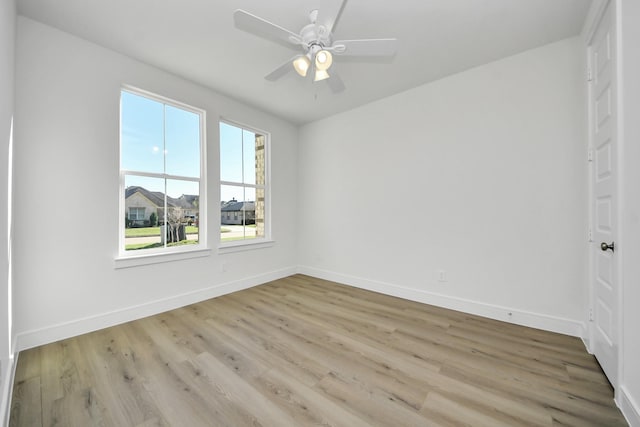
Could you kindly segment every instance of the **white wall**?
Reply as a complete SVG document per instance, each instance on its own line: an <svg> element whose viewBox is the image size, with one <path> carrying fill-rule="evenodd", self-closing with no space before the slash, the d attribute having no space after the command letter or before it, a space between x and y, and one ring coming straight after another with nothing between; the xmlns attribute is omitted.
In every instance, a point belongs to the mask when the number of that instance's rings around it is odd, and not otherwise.
<svg viewBox="0 0 640 427"><path fill-rule="evenodd" d="M624 238L621 253L623 258L622 269L623 318L622 323L622 369L619 389L617 393L618 400L623 412L632 426L640 426L640 336L638 329L640 322L640 311L638 305L640 298L640 221L640 84L638 78L640 74L640 3L636 0L623 0L618 2L618 17L621 34L619 50L622 58L621 69L622 132L621 137L623 182L621 194L623 202L622 219Z"/></svg>
<svg viewBox="0 0 640 427"><path fill-rule="evenodd" d="M8 223L8 210L11 206L10 201L9 180L11 125L14 109L14 54L16 7L15 0L0 1L0 361L0 422L4 421L9 386L11 321L10 316L10 280L9 257L10 237Z"/></svg>
<svg viewBox="0 0 640 427"><path fill-rule="evenodd" d="M576 37L491 63L303 127L300 134L299 173L299 208L300 214L299 263L308 274L493 317L578 335L583 334L587 289L587 199L586 124L583 56L583 45ZM447 282L437 282L438 270L446 271Z"/></svg>
<svg viewBox="0 0 640 427"><path fill-rule="evenodd" d="M14 251L15 327L19 349L28 347L162 310L289 274L294 271L295 239L297 128L288 123L170 74L31 20L19 16L17 25L16 78ZM207 216L212 255L208 257L116 270L114 264L118 243L118 170L119 96L121 84L129 84L207 110L208 192L210 209ZM272 192L273 236L276 242L272 247L238 253L219 255L215 244L219 220L218 153L218 120L220 116L272 132Z"/></svg>

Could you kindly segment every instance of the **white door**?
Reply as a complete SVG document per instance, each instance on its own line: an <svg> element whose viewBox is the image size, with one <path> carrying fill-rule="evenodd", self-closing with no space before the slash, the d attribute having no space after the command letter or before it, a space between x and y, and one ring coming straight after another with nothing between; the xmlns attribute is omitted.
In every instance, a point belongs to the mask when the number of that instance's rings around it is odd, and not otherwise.
<svg viewBox="0 0 640 427"><path fill-rule="evenodd" d="M590 133L592 148L592 193L591 198L593 205L592 220L592 290L592 322L591 326L592 350L614 388L617 383L618 357L618 309L619 287L617 261L618 255L615 243L617 232L617 186L616 119L614 37L611 6L608 6L594 34L588 49L590 68L589 101L590 113Z"/></svg>

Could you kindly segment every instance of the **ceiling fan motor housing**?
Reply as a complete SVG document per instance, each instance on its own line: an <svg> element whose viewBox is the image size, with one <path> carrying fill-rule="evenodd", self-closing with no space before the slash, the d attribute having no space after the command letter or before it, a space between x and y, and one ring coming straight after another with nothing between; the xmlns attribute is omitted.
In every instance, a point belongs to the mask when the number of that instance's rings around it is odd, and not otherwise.
<svg viewBox="0 0 640 427"><path fill-rule="evenodd" d="M300 33L300 37L303 43L306 47L310 49L314 46L318 46L321 48L330 47L332 43L331 37L331 33L327 31L326 27L322 25L313 24L309 24L302 28Z"/></svg>

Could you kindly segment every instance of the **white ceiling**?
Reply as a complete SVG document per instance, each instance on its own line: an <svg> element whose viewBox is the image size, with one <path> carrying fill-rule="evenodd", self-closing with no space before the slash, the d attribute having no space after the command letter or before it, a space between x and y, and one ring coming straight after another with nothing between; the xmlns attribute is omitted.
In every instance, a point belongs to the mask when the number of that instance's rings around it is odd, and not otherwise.
<svg viewBox="0 0 640 427"><path fill-rule="evenodd" d="M297 33L306 24L310 10L333 10L339 7L339 0L18 0L19 13L181 76L296 123L313 121L503 57L579 34L591 0L402 0L392 1L348 0L334 33L335 39L378 38L396 37L399 41L399 51L392 60L366 62L337 57L332 68L340 74L347 88L343 93L332 94L325 82L314 83L291 72L276 82L266 81L263 77L296 53L283 46L236 29L233 23L233 10L243 9Z"/></svg>

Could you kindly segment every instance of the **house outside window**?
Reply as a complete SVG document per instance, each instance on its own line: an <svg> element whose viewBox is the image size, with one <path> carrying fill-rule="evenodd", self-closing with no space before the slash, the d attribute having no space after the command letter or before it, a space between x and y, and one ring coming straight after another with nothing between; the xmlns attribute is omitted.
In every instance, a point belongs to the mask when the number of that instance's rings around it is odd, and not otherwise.
<svg viewBox="0 0 640 427"><path fill-rule="evenodd" d="M121 256L159 253L186 252L204 247L204 195L204 133L205 111L138 89L126 88L121 90L120 121L120 205L121 219L119 252Z"/></svg>
<svg viewBox="0 0 640 427"><path fill-rule="evenodd" d="M249 244L267 240L270 232L268 181L269 137L267 133L228 122L220 122L220 166L221 196L221 233L220 238L222 246Z"/></svg>

